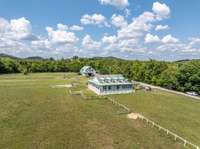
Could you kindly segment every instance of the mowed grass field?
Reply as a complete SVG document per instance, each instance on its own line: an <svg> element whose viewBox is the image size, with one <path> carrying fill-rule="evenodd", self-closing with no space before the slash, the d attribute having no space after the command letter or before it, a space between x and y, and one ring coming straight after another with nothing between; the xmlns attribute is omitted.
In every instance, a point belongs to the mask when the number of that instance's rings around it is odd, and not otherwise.
<svg viewBox="0 0 200 149"><path fill-rule="evenodd" d="M154 90L150 92L140 91L136 91L134 94L118 95L111 96L116 100L130 108L132 111L141 113L145 116L162 126L172 131L173 132L199 146L200 146L200 100L196 100L189 97L184 96L166 92L158 90Z"/></svg>
<svg viewBox="0 0 200 149"><path fill-rule="evenodd" d="M77 84L75 90L83 90L88 93L86 86L87 78L81 77L72 73L40 73L36 74L31 74L24 76L20 74L4 75L0 75L0 149L88 149L157 149L167 149L171 148L176 149L180 149L184 147L180 142L176 142L165 134L155 129L153 129L143 122L139 120L128 120L125 115L121 115L117 114L118 108L106 100L100 99L87 100L75 95L73 96L69 94L69 88L52 88L51 85L58 85L74 83ZM142 112L146 115L164 125L169 123L170 127L198 143L199 137L198 132L200 132L198 127L199 121L198 117L199 113L199 103L195 101L184 99L180 97L165 93L160 92L156 93L155 92L149 93L139 92L135 94L116 96L117 100L127 105L138 112ZM188 117L185 115L187 113Z"/></svg>

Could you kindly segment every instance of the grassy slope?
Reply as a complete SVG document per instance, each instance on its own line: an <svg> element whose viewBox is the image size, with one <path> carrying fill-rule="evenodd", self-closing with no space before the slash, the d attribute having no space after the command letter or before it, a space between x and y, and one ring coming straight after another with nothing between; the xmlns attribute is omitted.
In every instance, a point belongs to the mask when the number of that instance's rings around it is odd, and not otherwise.
<svg viewBox="0 0 200 149"><path fill-rule="evenodd" d="M32 74L28 76L16 75L4 75L0 76L0 149L30 149L34 148L41 149L60 149L65 148L70 149L84 149L103 148L110 149L114 148L119 149L126 149L132 148L136 149L149 148L155 149L182 148L182 145L176 143L171 139L156 130L150 128L140 121L133 121L129 120L123 115L117 115L116 113L118 109L105 100L85 100L77 96L70 96L66 90L68 89L54 89L49 86L53 85L74 82L80 82L84 87L85 79L72 78L75 74L67 74L66 79L63 78L64 74L54 73L56 74Z"/></svg>
<svg viewBox="0 0 200 149"><path fill-rule="evenodd" d="M198 145L200 145L200 111L200 101L194 100L188 97L186 97L169 93L157 90L150 92L138 91L135 93L131 95L124 95L114 96L117 100L131 108L134 111L142 113L149 118L153 120L168 129L175 132L181 136L184 137L189 140Z"/></svg>

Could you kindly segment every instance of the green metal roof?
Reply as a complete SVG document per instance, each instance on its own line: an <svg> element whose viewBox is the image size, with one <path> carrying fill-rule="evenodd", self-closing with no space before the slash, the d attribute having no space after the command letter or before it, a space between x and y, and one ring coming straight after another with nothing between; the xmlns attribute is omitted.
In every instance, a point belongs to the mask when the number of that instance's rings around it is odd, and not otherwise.
<svg viewBox="0 0 200 149"><path fill-rule="evenodd" d="M128 85L133 84L129 82L128 79L125 78L121 75L97 75L92 79L88 81L97 85Z"/></svg>

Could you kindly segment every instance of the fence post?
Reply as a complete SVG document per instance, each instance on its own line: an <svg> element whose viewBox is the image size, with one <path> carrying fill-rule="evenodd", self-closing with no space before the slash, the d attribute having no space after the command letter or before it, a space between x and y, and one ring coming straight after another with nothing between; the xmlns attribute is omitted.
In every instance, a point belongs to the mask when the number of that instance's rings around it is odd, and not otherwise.
<svg viewBox="0 0 200 149"><path fill-rule="evenodd" d="M192 147L196 149L200 149L200 147L194 144L193 144L185 139L181 137L176 134L165 128L164 128L158 124L157 124L153 121L152 121L147 118L143 116L140 116L139 118L146 121L148 123L152 124L152 127L156 126L157 128L158 126L159 131L162 130L167 133L168 136L168 134L173 135L171 136L175 138L174 139L176 142L178 138L179 139L183 142L184 147L188 146L186 145L191 145Z"/></svg>
<svg viewBox="0 0 200 149"><path fill-rule="evenodd" d="M175 142L176 140L176 134L175 136Z"/></svg>
<svg viewBox="0 0 200 149"><path fill-rule="evenodd" d="M185 139L184 141L184 147L185 147L187 142L186 141Z"/></svg>

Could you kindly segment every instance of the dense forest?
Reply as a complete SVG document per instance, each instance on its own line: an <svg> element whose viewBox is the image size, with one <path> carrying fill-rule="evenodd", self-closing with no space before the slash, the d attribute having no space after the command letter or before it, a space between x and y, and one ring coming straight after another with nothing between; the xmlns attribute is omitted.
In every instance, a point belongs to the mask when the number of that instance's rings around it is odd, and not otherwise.
<svg viewBox="0 0 200 149"><path fill-rule="evenodd" d="M11 57L4 56L0 58L0 74L9 73L22 73L26 75L29 73L40 72L79 72L80 68L85 65L89 65L96 69L98 73L106 74L110 73L117 74L122 74L130 79L147 83L164 87L170 89L176 90L184 92L189 91L194 91L200 94L200 60L191 60L172 62L168 62L152 60L147 61L129 60L125 60L112 57L103 58L99 57L93 58L80 58L76 56L72 58L68 59L54 60L53 58L47 59L40 58L34 57L23 59Z"/></svg>

